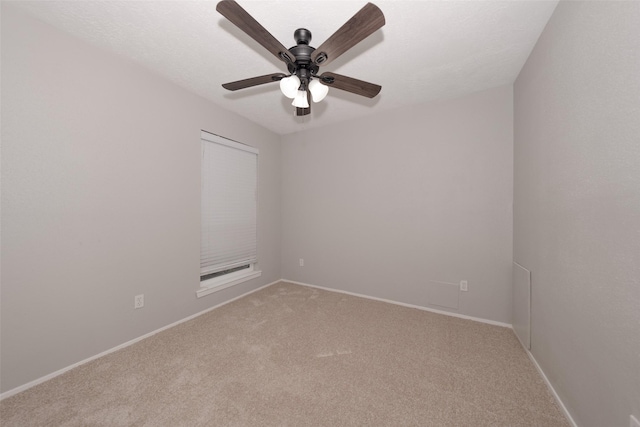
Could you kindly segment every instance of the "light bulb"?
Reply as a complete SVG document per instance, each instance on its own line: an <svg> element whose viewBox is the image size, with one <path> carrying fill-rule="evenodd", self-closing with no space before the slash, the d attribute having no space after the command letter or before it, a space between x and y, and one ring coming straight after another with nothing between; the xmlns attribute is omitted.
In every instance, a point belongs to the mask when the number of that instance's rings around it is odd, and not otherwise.
<svg viewBox="0 0 640 427"><path fill-rule="evenodd" d="M309 108L309 104L307 99L307 95L306 91L299 90L296 95L292 103L292 105L298 108Z"/></svg>
<svg viewBox="0 0 640 427"><path fill-rule="evenodd" d="M283 94L287 97L292 99L296 96L298 89L300 85L300 79L295 75L290 76L280 80L280 88Z"/></svg>
<svg viewBox="0 0 640 427"><path fill-rule="evenodd" d="M329 87L323 84L318 80L312 80L309 84L309 90L311 93L313 102L317 103L323 100L326 96L328 92Z"/></svg>

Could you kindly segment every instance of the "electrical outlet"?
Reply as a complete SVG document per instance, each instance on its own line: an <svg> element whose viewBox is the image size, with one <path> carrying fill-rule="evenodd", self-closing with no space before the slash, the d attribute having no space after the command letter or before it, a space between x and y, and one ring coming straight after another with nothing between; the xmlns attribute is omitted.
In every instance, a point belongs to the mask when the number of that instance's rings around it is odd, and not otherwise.
<svg viewBox="0 0 640 427"><path fill-rule="evenodd" d="M640 423L636 417L632 415L630 415L630 427L640 427Z"/></svg>
<svg viewBox="0 0 640 427"><path fill-rule="evenodd" d="M134 297L134 308L137 309L142 308L144 305L144 295L142 294Z"/></svg>
<svg viewBox="0 0 640 427"><path fill-rule="evenodd" d="M299 260L299 264L301 267L304 266L304 259L300 258Z"/></svg>
<svg viewBox="0 0 640 427"><path fill-rule="evenodd" d="M460 291L468 291L468 282L466 280L462 280L461 282L460 280Z"/></svg>

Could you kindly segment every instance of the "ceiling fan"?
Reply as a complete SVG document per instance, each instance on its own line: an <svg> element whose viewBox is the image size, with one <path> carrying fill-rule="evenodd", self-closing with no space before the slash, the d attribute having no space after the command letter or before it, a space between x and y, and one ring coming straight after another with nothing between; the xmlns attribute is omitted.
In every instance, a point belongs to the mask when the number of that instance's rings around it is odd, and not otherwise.
<svg viewBox="0 0 640 427"><path fill-rule="evenodd" d="M288 97L293 99L292 105L296 107L296 117L310 114L309 94L314 102L319 102L326 96L329 87L335 88L370 98L374 97L381 91L381 86L353 78L330 72L318 74L320 66L325 66L376 31L386 23L381 9L369 2L323 43L317 49L310 46L311 32L303 27L294 32L295 46L287 49L234 0L222 0L217 5L216 10L275 56L286 64L289 75L282 73L275 73L222 84L225 89L233 91L263 84L279 81L282 92Z"/></svg>

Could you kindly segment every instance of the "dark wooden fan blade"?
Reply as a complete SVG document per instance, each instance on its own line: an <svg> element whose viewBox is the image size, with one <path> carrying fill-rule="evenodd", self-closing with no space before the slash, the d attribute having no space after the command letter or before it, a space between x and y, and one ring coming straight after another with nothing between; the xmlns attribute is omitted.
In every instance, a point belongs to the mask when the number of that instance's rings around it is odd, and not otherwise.
<svg viewBox="0 0 640 427"><path fill-rule="evenodd" d="M260 44L279 59L285 62L294 62L295 60L292 54L259 23L236 2L231 0L222 0L217 5L216 10L235 25Z"/></svg>
<svg viewBox="0 0 640 427"><path fill-rule="evenodd" d="M233 91L250 87L278 81L287 76L282 73L275 73L273 74L265 75L232 82L223 84L222 87L228 90Z"/></svg>
<svg viewBox="0 0 640 427"><path fill-rule="evenodd" d="M381 91L381 86L353 78L329 72L325 72L320 77L322 82L331 88L334 88L346 91L359 95L371 98L375 97Z"/></svg>
<svg viewBox="0 0 640 427"><path fill-rule="evenodd" d="M327 65L332 61L380 28L385 24L385 19L383 13L378 7L371 3L367 4L311 54L311 60L318 65Z"/></svg>

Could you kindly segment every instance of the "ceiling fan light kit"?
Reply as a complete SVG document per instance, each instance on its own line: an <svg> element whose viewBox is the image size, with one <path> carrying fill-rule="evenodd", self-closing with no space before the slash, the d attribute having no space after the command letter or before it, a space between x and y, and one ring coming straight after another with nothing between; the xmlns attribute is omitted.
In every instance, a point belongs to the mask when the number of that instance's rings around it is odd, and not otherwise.
<svg viewBox="0 0 640 427"><path fill-rule="evenodd" d="M327 65L348 50L383 26L386 20L380 9L372 3L368 3L323 43L317 49L309 45L312 37L311 32L303 27L294 32L295 45L288 50L234 0L221 0L215 9L231 22L286 64L289 75L278 73L222 84L225 89L233 91L272 82L279 81L281 90L284 95L293 100L292 104L296 109L296 115L300 116L310 114L309 92L314 103L321 102L326 96L330 87L370 98L374 97L381 91L381 86L338 74L329 72L318 75L319 67Z"/></svg>
<svg viewBox="0 0 640 427"><path fill-rule="evenodd" d="M292 99L296 97L297 92L301 84L300 79L295 75L290 75L292 76L282 78L280 81L280 88L283 94L287 97Z"/></svg>
<svg viewBox="0 0 640 427"><path fill-rule="evenodd" d="M307 94L305 90L298 90L296 95L292 103L292 105L298 108L309 108L309 102L308 104Z"/></svg>
<svg viewBox="0 0 640 427"><path fill-rule="evenodd" d="M329 87L323 84L318 80L313 80L309 82L309 90L311 94L313 102L317 103L321 101L325 98L329 91Z"/></svg>

